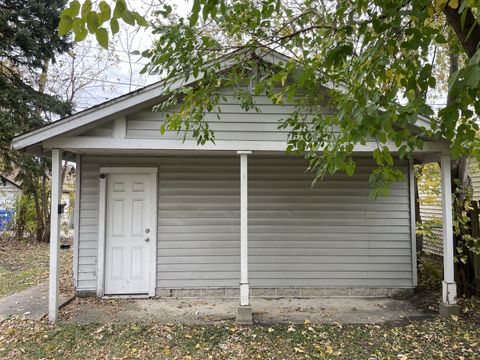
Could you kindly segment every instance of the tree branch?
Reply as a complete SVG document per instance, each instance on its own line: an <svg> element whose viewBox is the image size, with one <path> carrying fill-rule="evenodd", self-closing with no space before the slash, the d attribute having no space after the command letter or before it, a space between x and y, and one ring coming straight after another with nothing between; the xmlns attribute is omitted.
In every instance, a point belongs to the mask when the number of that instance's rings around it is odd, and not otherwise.
<svg viewBox="0 0 480 360"><path fill-rule="evenodd" d="M451 8L448 4L444 7L443 11L447 19L448 24L452 27L468 57L471 58L475 53L480 43L480 26L477 22L471 8L467 7L463 10L467 12L465 19L464 25L462 28L461 19L462 13L458 13L458 9Z"/></svg>

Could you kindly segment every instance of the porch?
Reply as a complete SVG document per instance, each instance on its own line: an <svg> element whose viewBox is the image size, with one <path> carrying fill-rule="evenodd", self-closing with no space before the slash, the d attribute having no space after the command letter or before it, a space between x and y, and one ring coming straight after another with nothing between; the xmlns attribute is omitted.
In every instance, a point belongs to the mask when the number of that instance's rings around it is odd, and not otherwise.
<svg viewBox="0 0 480 360"><path fill-rule="evenodd" d="M237 151L237 158L239 182L239 207L238 212L240 229L239 244L239 266L238 287L239 313L243 315L240 322L252 322L252 310L250 302L251 293L249 265L248 259L249 245L249 206L248 202L249 196L249 178L248 173L250 152L244 151ZM446 224L444 243L446 244L444 257L445 261L445 276L443 290L443 305L440 311L445 313L445 309L455 309L456 299L455 285L453 281L453 255L452 232L447 219L451 218L451 213L447 210L451 208L450 177L450 157L444 154L441 158L442 164L442 184L444 207L444 224ZM58 318L58 274L56 270L58 266L58 259L59 233L58 214L52 214L50 278L49 320L53 322ZM59 200L57 196L60 192L59 181L62 152L58 149L52 149L53 171L52 209L59 208ZM96 292L101 298L105 293L102 283L104 274L102 248L98 247L99 255L97 263ZM77 209L76 218L76 241L74 258L78 262L74 266L78 271L79 247L78 240L79 214ZM412 244L410 252L411 264L415 264L414 233L414 223L410 223ZM412 267L412 285L416 285L416 268ZM158 292L158 281L149 292L151 296ZM409 186L410 196L410 212L413 208L412 195L413 188ZM413 184L412 171L409 172L408 184ZM82 192L78 183L78 193ZM102 187L102 178L100 177L100 187ZM77 273L75 281L79 281ZM100 213L104 211L100 206ZM80 202L76 207L79 208ZM78 172L81 173L81 167ZM284 265L288 268L288 264Z"/></svg>

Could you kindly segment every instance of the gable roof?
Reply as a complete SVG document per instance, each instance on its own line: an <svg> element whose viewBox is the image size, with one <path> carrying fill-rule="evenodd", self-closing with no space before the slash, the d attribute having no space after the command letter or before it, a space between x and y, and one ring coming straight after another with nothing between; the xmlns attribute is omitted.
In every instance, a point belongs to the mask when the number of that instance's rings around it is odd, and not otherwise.
<svg viewBox="0 0 480 360"><path fill-rule="evenodd" d="M187 79L181 76L167 81L162 80L137 90L99 104L70 116L60 119L45 126L17 136L12 139L12 148L15 150L20 150L32 147L44 141L66 133L88 127L100 121L106 121L116 119L119 113L127 113L135 111L150 105L154 105L158 104L159 99L166 90L174 90L182 87L191 85L203 78L204 72L200 71L197 76L191 76ZM256 56L269 63L277 65L293 60L291 58L265 46L259 46L253 50L249 47L245 47L230 53L214 61L220 64L220 71L227 69L235 64L235 59L239 56ZM428 128L430 125L430 118L419 114L417 118L418 124ZM323 85L329 89L333 89L341 92L347 90L341 85L329 84ZM208 68L212 62L205 64L204 69Z"/></svg>
<svg viewBox="0 0 480 360"><path fill-rule="evenodd" d="M15 180L15 178L18 173L18 169L13 171L13 173L9 175L6 175L0 174L0 179L4 186L7 182L16 187L19 189L21 189L21 182Z"/></svg>
<svg viewBox="0 0 480 360"><path fill-rule="evenodd" d="M188 86L203 78L204 72L200 72L196 77L191 76L186 80L182 77L168 81L162 80L137 90L115 98L49 124L45 126L20 135L12 139L12 149L19 150L33 146L46 140L70 131L83 127L101 120L114 119L116 114L120 112L131 111L147 106L150 104L155 105L158 101L158 99L167 89L174 90L184 86ZM257 48L253 53L250 48L246 47L228 54L219 59L220 69L223 70L233 65L236 57L250 54L258 56L269 63L276 64L289 61L290 58L274 50L266 48ZM206 69L210 64L205 64Z"/></svg>

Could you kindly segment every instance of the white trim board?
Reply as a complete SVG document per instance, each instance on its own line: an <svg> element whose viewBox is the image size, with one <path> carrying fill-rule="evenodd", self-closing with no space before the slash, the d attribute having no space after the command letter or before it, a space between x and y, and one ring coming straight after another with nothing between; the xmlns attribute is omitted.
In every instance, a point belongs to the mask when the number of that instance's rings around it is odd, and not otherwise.
<svg viewBox="0 0 480 360"><path fill-rule="evenodd" d="M115 138L83 137L59 138L45 141L44 148L55 148L70 149L84 153L90 153L103 150L185 150L206 151L210 150L221 151L240 151L244 150L253 151L285 151L287 147L286 141L264 141L238 140L232 141L224 140L220 140L213 143L209 142L203 145L198 145L197 140L189 140L151 139ZM431 152L449 152L449 144L445 142L425 142L423 150L417 150L416 153ZM370 152L378 148L378 144L372 141L364 144L365 145L357 144L354 149L354 152ZM387 144L391 151L395 152L399 148L390 140Z"/></svg>
<svg viewBox="0 0 480 360"><path fill-rule="evenodd" d="M409 160L408 174L410 209L410 215L411 237L411 242L412 264L412 271L413 285L416 286L418 285L418 277L417 260L416 237L416 215L415 211L416 207L415 200L415 183L414 164L413 160Z"/></svg>
<svg viewBox="0 0 480 360"><path fill-rule="evenodd" d="M81 155L76 154L76 164L75 192L74 213L74 233L73 256L73 267L74 285L76 289L78 286L78 263L79 247L79 243L80 211L81 174Z"/></svg>
<svg viewBox="0 0 480 360"><path fill-rule="evenodd" d="M106 228L105 224L106 220L106 201L107 191L106 187L108 175L116 174L129 175L143 174L151 176L151 182L154 193L152 197L150 212L152 228L156 230L151 232L150 251L149 289L148 296L155 297L156 283L157 253L157 224L158 180L158 167L122 167L100 167L99 172L100 179L99 204L99 231L97 257L97 287L96 291L98 297L103 297L105 288L105 264ZM121 295L127 297L131 295Z"/></svg>

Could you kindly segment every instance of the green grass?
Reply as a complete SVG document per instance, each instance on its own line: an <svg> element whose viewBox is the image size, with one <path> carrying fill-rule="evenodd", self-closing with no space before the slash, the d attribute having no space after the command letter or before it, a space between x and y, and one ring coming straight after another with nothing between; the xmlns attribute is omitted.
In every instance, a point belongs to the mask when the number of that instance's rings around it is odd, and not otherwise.
<svg viewBox="0 0 480 360"><path fill-rule="evenodd" d="M14 240L6 238L0 238L0 297L2 297L22 291L32 286L40 284L48 279L49 255L49 244ZM71 291L71 251L62 251L60 260L61 274L61 289Z"/></svg>
<svg viewBox="0 0 480 360"><path fill-rule="evenodd" d="M0 357L7 359L27 358L32 359L104 359L250 359L446 359L475 359L480 357L480 326L470 314L455 318L418 321L401 325L342 325L336 324L293 326L261 326L239 327L229 322L216 325L200 326L131 323L95 324L80 325L69 323L51 325L47 323L13 319L0 324Z"/></svg>
<svg viewBox="0 0 480 360"><path fill-rule="evenodd" d="M18 241L2 238L0 241L0 297L18 292L40 283L48 278L48 244L43 244L31 243L24 241Z"/></svg>
<svg viewBox="0 0 480 360"><path fill-rule="evenodd" d="M45 274L46 270L45 268L39 267L34 268L20 271L9 271L1 267L0 268L0 297L1 297L22 291L32 286L36 285L47 278L48 274Z"/></svg>

